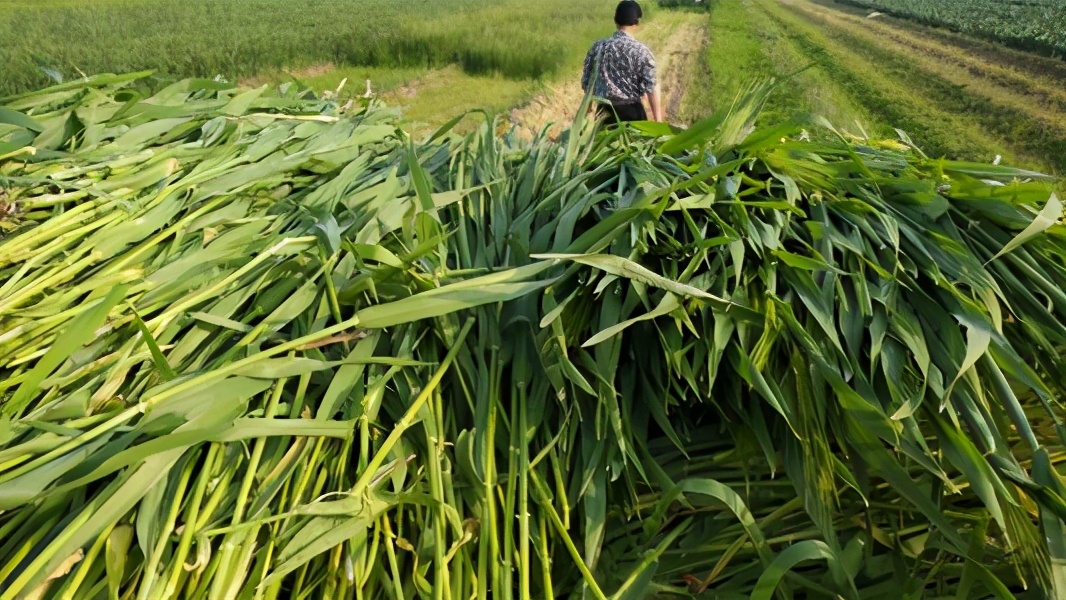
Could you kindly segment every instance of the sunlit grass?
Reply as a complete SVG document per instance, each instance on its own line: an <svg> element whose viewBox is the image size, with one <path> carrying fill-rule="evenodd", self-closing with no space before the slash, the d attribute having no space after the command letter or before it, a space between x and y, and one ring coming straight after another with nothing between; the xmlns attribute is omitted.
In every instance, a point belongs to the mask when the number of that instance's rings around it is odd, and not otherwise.
<svg viewBox="0 0 1066 600"><path fill-rule="evenodd" d="M457 64L468 74L497 75L513 79L537 79L553 75L610 22L612 0L594 0L578 3L556 0L533 3L484 0L308 0L296 3L285 0L127 0L99 3L75 3L48 0L38 3L0 4L0 64L4 65L0 96L47 83L41 64L67 75L154 69L173 75L238 78L327 63L343 66L433 68Z"/></svg>
<svg viewBox="0 0 1066 600"><path fill-rule="evenodd" d="M1066 53L1066 0L1032 0L1016 1L994 0L839 0L850 4L880 11L932 25L946 27L955 31L1001 42L1016 48L1046 53L1063 57Z"/></svg>
<svg viewBox="0 0 1066 600"><path fill-rule="evenodd" d="M858 132L857 121L867 130L878 133L891 133L891 129L880 127L855 105L834 79L835 73L822 68L818 57L802 55L783 31L758 10L753 2L742 1L715 1L712 5L708 30L712 33L712 42L708 45L705 58L705 76L693 82L693 96L704 99L709 109L725 110L753 79L776 78L781 84L781 90L770 99L760 118L765 122L776 122L804 112L817 113L839 126Z"/></svg>

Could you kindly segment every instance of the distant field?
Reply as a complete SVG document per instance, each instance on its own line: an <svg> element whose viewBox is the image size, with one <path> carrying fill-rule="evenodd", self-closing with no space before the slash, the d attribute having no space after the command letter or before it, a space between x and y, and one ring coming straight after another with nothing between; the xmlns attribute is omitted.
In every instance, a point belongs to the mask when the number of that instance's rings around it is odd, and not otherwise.
<svg viewBox="0 0 1066 600"><path fill-rule="evenodd" d="M70 76L80 73L118 72L155 69L170 75L238 78L322 64L376 67L432 68L455 64L468 74L495 75L513 79L539 79L553 74L587 48L587 42L603 32L615 0L541 0L535 3L517 0L201 0L0 0L0 96L26 91L50 82L42 67Z"/></svg>
<svg viewBox="0 0 1066 600"><path fill-rule="evenodd" d="M840 130L863 137L892 138L901 130L929 155L990 163L998 154L1003 162L1061 175L1066 174L1066 62L916 23L914 19L868 18L869 11L826 0L719 0L713 3L708 30L713 37L706 53L706 74L696 86L696 93L716 109L728 108L737 92L753 79L777 78L781 85L764 110L762 124L778 123L803 112L824 116Z"/></svg>
<svg viewBox="0 0 1066 600"><path fill-rule="evenodd" d="M842 2L879 10L897 16L917 20L926 24L944 26L958 32L998 41L1019 49L1037 51L1066 58L1066 0L836 0Z"/></svg>

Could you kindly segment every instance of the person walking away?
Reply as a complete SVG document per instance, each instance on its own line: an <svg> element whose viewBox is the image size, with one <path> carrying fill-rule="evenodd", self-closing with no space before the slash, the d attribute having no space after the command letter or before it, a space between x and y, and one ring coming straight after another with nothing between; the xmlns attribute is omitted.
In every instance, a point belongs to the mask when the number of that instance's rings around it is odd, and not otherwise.
<svg viewBox="0 0 1066 600"><path fill-rule="evenodd" d="M597 103L597 113L608 122L649 120L642 99L647 99L653 121L664 121L661 99L661 91L656 75L656 64L652 53L646 45L633 38L642 17L641 6L634 0L622 0L616 7L615 15L616 33L610 37L599 40L593 44L585 58L582 79L582 88L587 94L591 85L593 98Z"/></svg>

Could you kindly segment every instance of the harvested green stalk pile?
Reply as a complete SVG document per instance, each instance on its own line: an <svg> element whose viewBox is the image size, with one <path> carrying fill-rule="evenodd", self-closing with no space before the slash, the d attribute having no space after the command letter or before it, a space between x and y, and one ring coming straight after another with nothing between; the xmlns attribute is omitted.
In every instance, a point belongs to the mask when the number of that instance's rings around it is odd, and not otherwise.
<svg viewBox="0 0 1066 600"><path fill-rule="evenodd" d="M755 89L730 110L690 129L599 132L579 122L562 141L513 146L488 123L466 137L443 131L417 144L398 133L392 113L376 105L346 109L295 90L240 90L212 82L185 81L162 87L145 75L95 78L2 101L0 124L0 600L19 598L778 598L1061 597L1066 591L1061 410L1066 313L1063 208L1041 176L1013 169L933 160L901 142L805 141L798 127L750 128L767 90Z"/></svg>

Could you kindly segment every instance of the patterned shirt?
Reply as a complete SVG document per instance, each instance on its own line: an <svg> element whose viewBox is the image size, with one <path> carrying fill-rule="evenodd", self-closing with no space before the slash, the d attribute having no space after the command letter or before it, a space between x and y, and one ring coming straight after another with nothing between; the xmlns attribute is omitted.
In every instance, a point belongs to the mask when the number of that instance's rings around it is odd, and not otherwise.
<svg viewBox="0 0 1066 600"><path fill-rule="evenodd" d="M585 58L582 80L582 89L587 92L596 70L593 97L603 98L613 103L620 104L639 102L642 97L653 91L656 83L656 65L652 54L648 47L628 34L619 30L611 37L602 39L593 44ZM595 69L598 60L599 67Z"/></svg>

